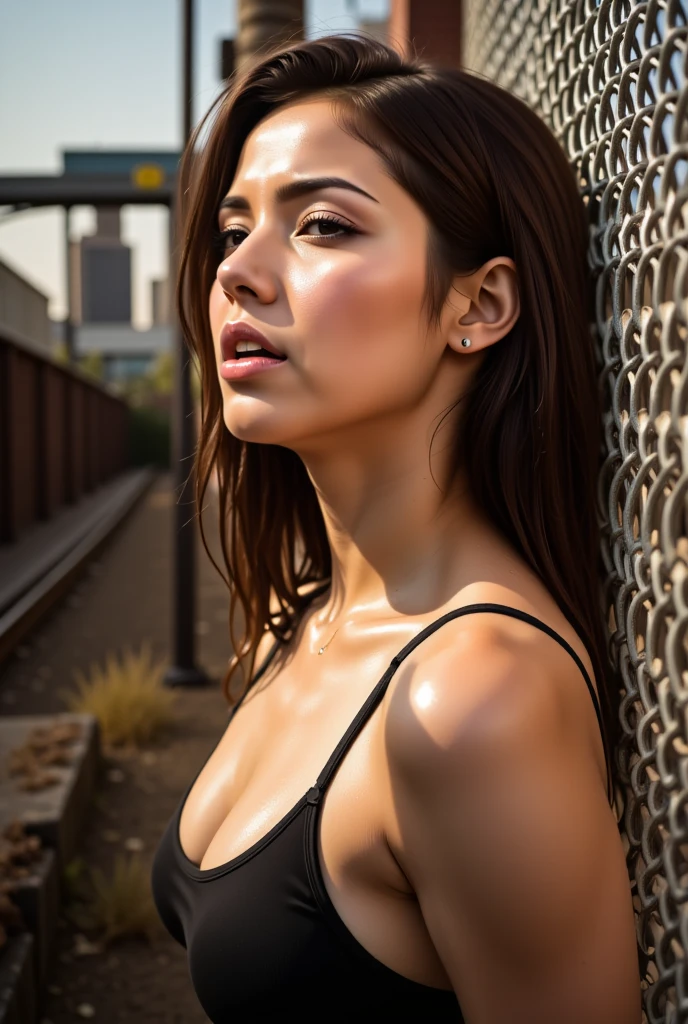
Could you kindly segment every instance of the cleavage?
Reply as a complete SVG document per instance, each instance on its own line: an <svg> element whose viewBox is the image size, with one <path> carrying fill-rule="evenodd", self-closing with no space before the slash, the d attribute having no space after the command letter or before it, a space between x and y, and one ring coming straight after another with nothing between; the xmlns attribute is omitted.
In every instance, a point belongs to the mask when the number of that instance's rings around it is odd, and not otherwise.
<svg viewBox="0 0 688 1024"><path fill-rule="evenodd" d="M300 717L295 721L290 711L295 702L295 693L289 697L289 683L283 687L287 701L267 700L269 688L244 702L194 783L182 808L179 827L180 841L185 857L205 870L225 864L247 851L287 815L314 783L374 685L364 692L337 686L336 699L322 691L313 699L299 698ZM196 836L196 846L188 839Z"/></svg>

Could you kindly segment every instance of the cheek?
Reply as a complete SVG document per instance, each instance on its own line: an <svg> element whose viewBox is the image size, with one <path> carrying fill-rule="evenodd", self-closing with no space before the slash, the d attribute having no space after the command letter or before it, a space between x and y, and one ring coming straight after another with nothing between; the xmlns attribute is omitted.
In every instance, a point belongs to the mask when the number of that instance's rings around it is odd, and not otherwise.
<svg viewBox="0 0 688 1024"><path fill-rule="evenodd" d="M302 319L300 335L305 340L303 364L305 369L325 369L327 365L348 366L355 372L363 364L371 367L377 363L386 363L392 358L402 362L406 359L417 360L421 309L425 286L423 258L400 260L398 254L384 252L367 259L329 261L319 268L318 279L314 282L312 274L300 276L293 280L295 304Z"/></svg>

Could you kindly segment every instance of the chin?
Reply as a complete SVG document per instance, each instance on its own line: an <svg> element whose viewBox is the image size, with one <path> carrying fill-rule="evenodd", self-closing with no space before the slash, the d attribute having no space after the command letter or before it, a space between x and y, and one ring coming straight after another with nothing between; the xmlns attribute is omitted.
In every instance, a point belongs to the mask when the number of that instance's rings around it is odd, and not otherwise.
<svg viewBox="0 0 688 1024"><path fill-rule="evenodd" d="M262 422L240 419L235 416L229 416L225 414L224 421L228 432L241 441L266 444L277 444L279 432L270 427L266 422Z"/></svg>
<svg viewBox="0 0 688 1024"><path fill-rule="evenodd" d="M225 403L223 417L226 428L233 436L242 441L260 444L282 445L290 448L289 439L294 436L293 425L286 422L284 416L278 414L274 408L270 408L264 405L260 408L255 408L257 403L251 401L253 408L241 407L235 400Z"/></svg>

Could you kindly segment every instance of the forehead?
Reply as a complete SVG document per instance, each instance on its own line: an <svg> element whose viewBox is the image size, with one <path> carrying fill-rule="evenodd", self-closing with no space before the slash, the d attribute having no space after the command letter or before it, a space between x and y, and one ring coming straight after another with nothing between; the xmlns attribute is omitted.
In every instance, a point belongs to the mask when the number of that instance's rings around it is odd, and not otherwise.
<svg viewBox="0 0 688 1024"><path fill-rule="evenodd" d="M240 185L257 186L275 178L298 177L321 173L352 174L354 180L363 185L363 178L372 181L385 173L379 159L372 149L340 128L334 118L332 100L312 99L297 102L282 108L269 115L254 128L244 143L231 188L232 193L238 191Z"/></svg>

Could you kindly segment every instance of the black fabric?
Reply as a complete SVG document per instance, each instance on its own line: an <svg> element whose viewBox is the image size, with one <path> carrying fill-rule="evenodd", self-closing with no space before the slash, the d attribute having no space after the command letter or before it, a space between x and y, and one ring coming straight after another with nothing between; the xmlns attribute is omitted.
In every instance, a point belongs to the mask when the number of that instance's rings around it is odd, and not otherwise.
<svg viewBox="0 0 688 1024"><path fill-rule="evenodd" d="M188 787L162 837L153 862L150 884L159 916L171 935L187 949L190 975L200 1003L213 1024L250 1020L340 1021L359 1019L389 1019L463 1022L456 994L409 980L381 963L356 940L341 920L327 894L319 863L317 837L321 798L352 742L381 700L399 664L433 632L447 622L462 615L479 612L503 613L534 625L560 643L575 660L586 681L601 728L601 716L596 694L583 664L568 643L543 622L519 610L496 604L474 604L451 611L426 627L396 655L355 718L314 785L268 833L244 853L222 865L203 871L184 855L179 838L179 821L184 804L202 768ZM261 675L279 645L274 646L261 670Z"/></svg>

